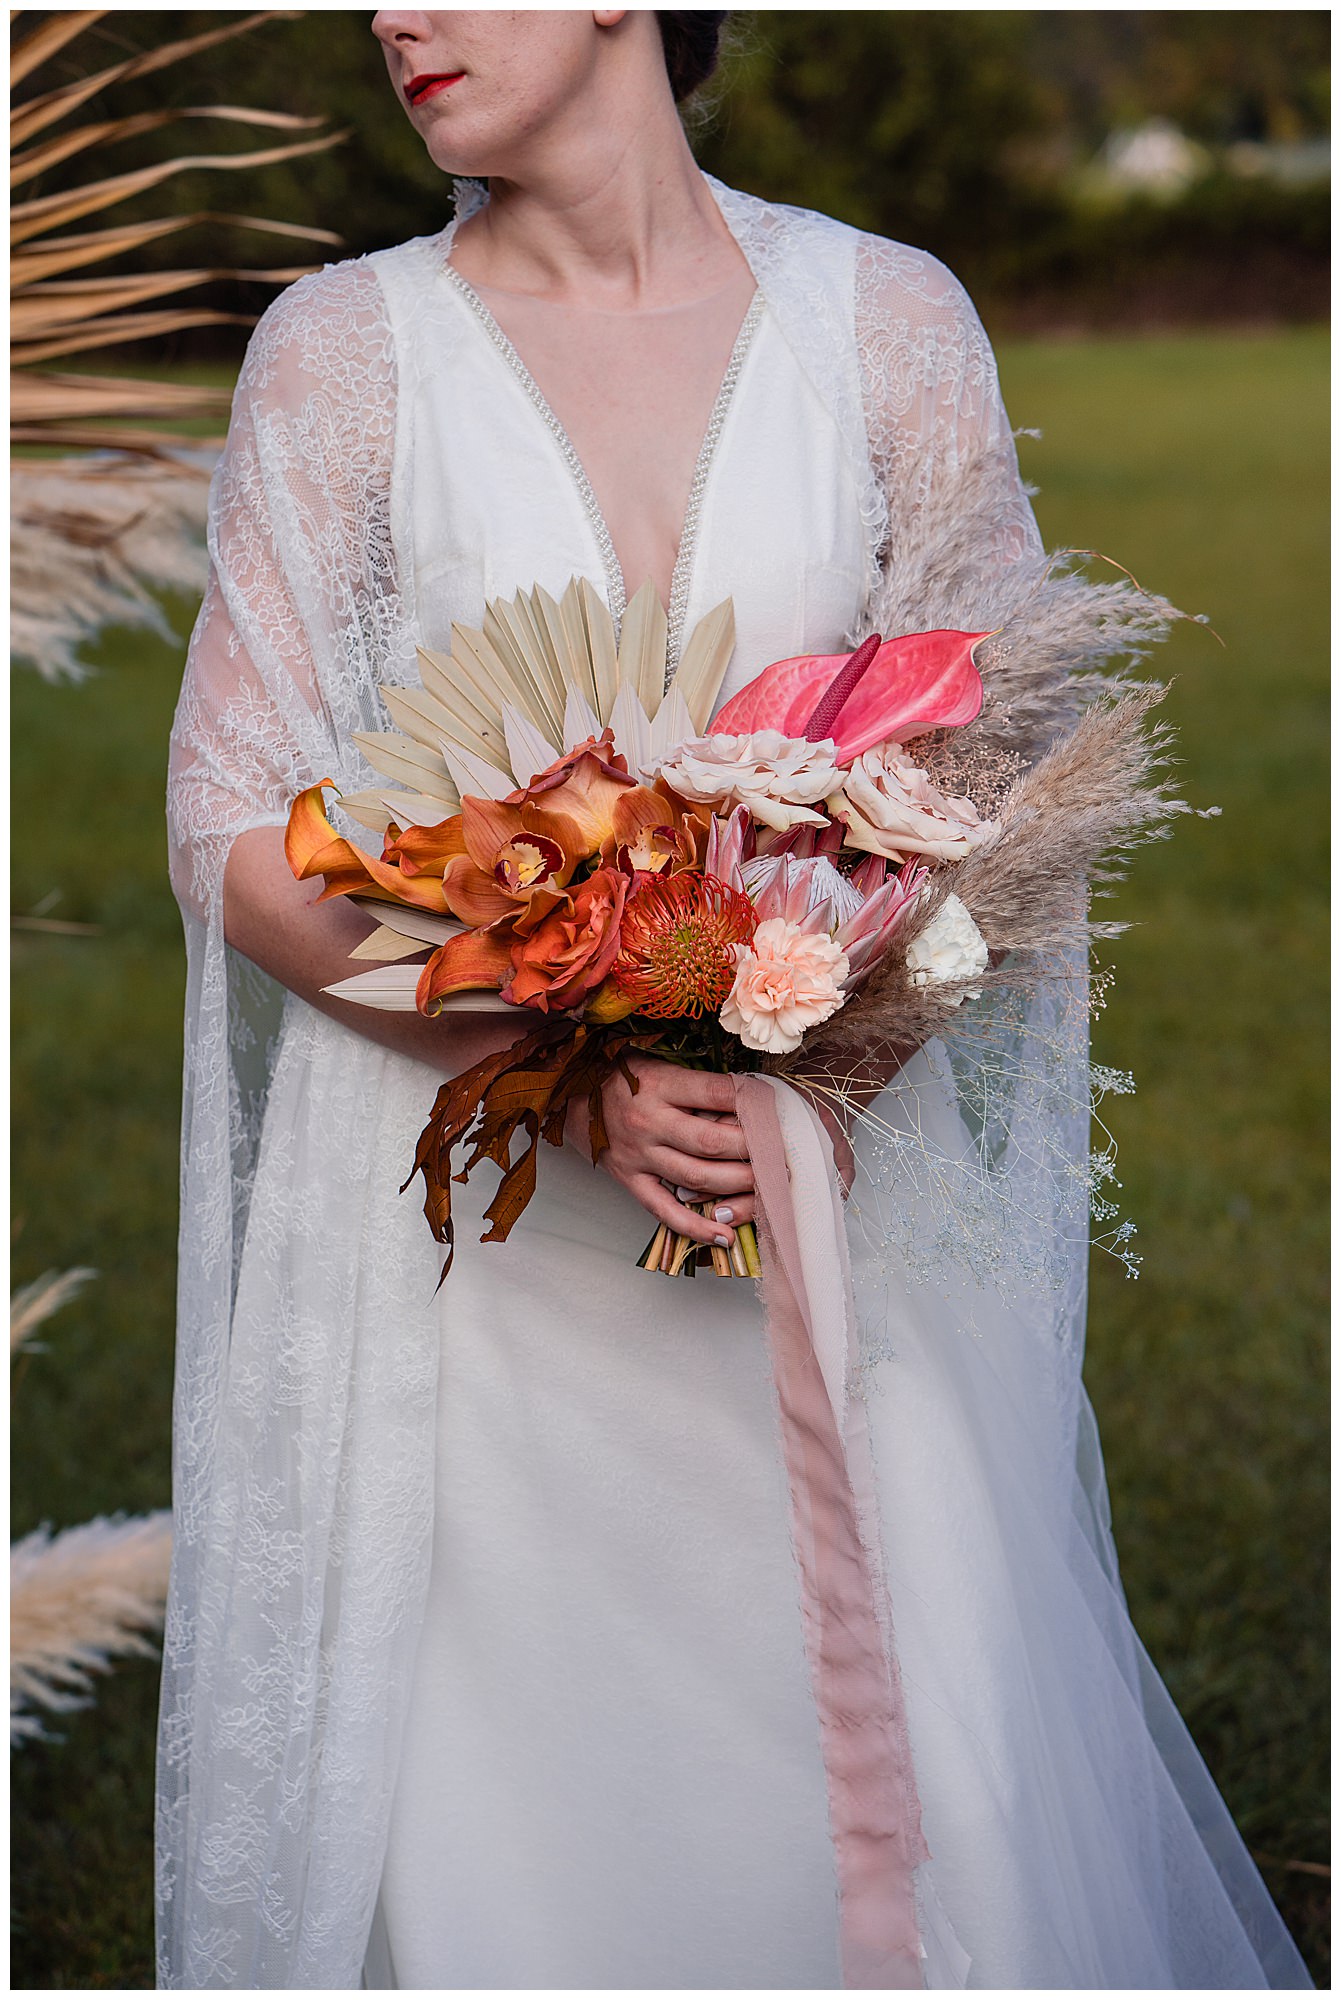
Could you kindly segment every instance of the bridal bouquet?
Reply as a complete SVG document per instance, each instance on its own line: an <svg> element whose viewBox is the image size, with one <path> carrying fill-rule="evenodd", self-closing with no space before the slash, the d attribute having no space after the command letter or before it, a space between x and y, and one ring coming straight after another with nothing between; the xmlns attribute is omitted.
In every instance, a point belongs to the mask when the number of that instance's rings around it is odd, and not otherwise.
<svg viewBox="0 0 1341 2000"><path fill-rule="evenodd" d="M374 965L327 990L361 1004L437 1015L452 1009L519 1016L519 1038L442 1085L416 1151L428 1221L451 1266L453 1152L468 1147L458 1180L487 1157L504 1169L484 1240L504 1240L534 1191L539 1139L560 1144L570 1105L586 1100L593 1158L605 1147L600 1088L637 1050L699 1068L806 1075L804 1059L827 1044L889 1070L1029 949L1084 907L1087 870L1135 825L1174 809L1159 787L1142 789L1141 715L1160 690L1133 690L1030 763L999 718L975 740L985 689L975 658L993 632L939 630L868 639L849 655L799 657L768 665L709 722L735 638L729 599L700 623L668 684L666 617L650 585L630 602L620 636L591 584L575 578L559 601L540 588L491 605L479 632L455 625L450 655L420 653L421 690L383 692L400 732L358 738L374 769L412 788L343 796L342 809L383 836L380 857L341 836L325 814L326 779L301 793L291 808L285 852L297 878L324 877L322 896L349 895L377 925L353 955ZM730 1253L660 1226L640 1264L670 1274L759 1275L755 1231L744 1224ZM834 1042L834 1022L851 1008L860 1030Z"/></svg>

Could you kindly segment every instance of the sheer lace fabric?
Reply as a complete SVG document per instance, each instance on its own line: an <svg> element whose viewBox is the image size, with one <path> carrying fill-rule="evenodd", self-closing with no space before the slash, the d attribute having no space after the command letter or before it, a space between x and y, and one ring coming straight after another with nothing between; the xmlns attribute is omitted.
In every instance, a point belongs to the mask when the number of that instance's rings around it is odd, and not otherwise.
<svg viewBox="0 0 1341 2000"><path fill-rule="evenodd" d="M411 681L422 626L408 498L408 417L433 350L415 324L436 309L419 273L448 247L447 233L301 280L269 310L250 347L211 500L211 574L174 726L169 802L172 866L189 952L174 1472L177 1531L165 1648L157 1844L160 1984L190 1987L357 1987L373 1919L430 1568L435 1483L436 1259L421 1216L396 1193L435 1082L423 1066L370 1048L273 986L224 943L222 870L240 832L284 821L293 793L323 776L358 790L375 783L353 735L386 727L378 686ZM1117 1583L1098 1453L1079 1377L1084 1302L1085 1010L1075 977L1069 1001L1039 1003L1009 1030L1039 1047L1028 1084L993 1082L992 1031L925 1053L878 1107L894 1138L867 1145L850 1223L893 1611L933 1858L923 1889L929 1984L993 1985L1307 1983L1208 1777L1132 1633ZM930 256L714 187L778 326L842 440L864 544L852 632L935 484L986 442L1001 465L999 526L960 602L1038 545L982 328L958 283ZM1034 1255L1004 1268L991 1229L957 1235L926 1187L958 1159L969 1182L986 1133L999 1171L987 1199L1027 1214Z"/></svg>

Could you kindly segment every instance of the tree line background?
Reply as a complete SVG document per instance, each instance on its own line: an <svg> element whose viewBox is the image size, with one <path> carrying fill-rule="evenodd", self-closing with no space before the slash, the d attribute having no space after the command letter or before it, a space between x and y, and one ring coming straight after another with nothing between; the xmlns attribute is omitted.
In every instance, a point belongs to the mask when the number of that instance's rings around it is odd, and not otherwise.
<svg viewBox="0 0 1341 2000"><path fill-rule="evenodd" d="M993 331L1096 330L1222 321L1263 324L1325 315L1330 203L1325 169L1291 179L1278 156L1329 133L1330 16L1325 9L1243 11L748 10L731 16L723 68L689 118L704 167L750 192L814 208L934 251L963 277ZM339 230L351 255L439 229L450 213L450 191L392 95L366 11L336 10L277 20L196 63L124 84L106 96L112 112L201 103L202 68L214 101L264 104L328 119L349 136L333 152L254 171L227 204ZM1183 188L1123 189L1097 165L1107 139L1153 119L1166 120L1199 149L1199 167ZM96 29L108 57L217 24L218 11L169 13L118 9ZM202 225L194 240L201 264L237 262L238 234ZM175 184L184 206L218 206L218 179L203 172ZM216 331L183 336L180 358L233 351L237 337ZM199 150L244 149L256 140L238 127L200 127ZM182 150L180 129L134 139L134 159Z"/></svg>

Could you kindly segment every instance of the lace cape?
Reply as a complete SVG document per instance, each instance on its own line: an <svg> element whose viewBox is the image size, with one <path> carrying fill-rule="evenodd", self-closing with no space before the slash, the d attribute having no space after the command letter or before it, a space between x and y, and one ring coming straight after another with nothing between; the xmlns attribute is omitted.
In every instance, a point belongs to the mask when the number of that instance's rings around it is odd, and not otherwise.
<svg viewBox="0 0 1341 2000"><path fill-rule="evenodd" d="M284 1219L249 1214L249 1195L283 1016L287 1060L302 1061L302 1008L224 943L221 881L232 840L251 827L283 824L295 792L325 776L357 791L376 782L352 739L388 725L378 688L416 680L414 582L398 540L397 407L406 355L393 338L382 281L445 254L450 231L304 278L273 304L251 340L210 502L210 575L174 724L168 802L173 884L184 914L188 959L174 1464L175 1554L165 1639L156 1854L160 1985L356 1988L375 1904L430 1548L436 1336L430 1298L410 1298L394 1244L331 1245L334 1291L383 1316L385 1339L360 1343L338 1309L245 1334L236 1289L242 1256L284 1259ZM1099 1464L1079 1380L1086 1245L1088 1110L1083 955L1044 988L970 1010L955 1046L932 1045L879 1104L883 1131L866 1133L849 1224L866 1355L860 1387L875 1414L915 1318L983 1336L1009 1316L1029 1424L1010 1448L1043 1458L1064 1564L1081 1565L1128 1649ZM989 601L1002 578L1042 558L983 330L963 288L935 258L807 212L770 205L713 184L714 194L796 356L839 426L862 502L871 612L899 591L890 551L916 547L920 512L969 455L996 468L992 525L949 577L922 589L925 610ZM342 1177L393 1186L405 1164L377 1157L354 1102L338 1148ZM946 1944L930 1983L955 1984L956 1948Z"/></svg>

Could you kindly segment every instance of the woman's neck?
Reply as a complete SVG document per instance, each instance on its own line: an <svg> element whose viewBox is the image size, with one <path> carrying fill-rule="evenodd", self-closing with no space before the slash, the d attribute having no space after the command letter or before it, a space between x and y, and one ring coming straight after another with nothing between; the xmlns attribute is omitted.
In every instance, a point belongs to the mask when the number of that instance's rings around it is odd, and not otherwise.
<svg viewBox="0 0 1341 2000"><path fill-rule="evenodd" d="M571 136L532 172L490 177L490 201L457 230L451 258L464 277L488 286L560 301L577 300L613 311L654 308L698 296L725 282L743 259L692 156L677 115L670 111L639 130L604 127L594 121L578 145Z"/></svg>

